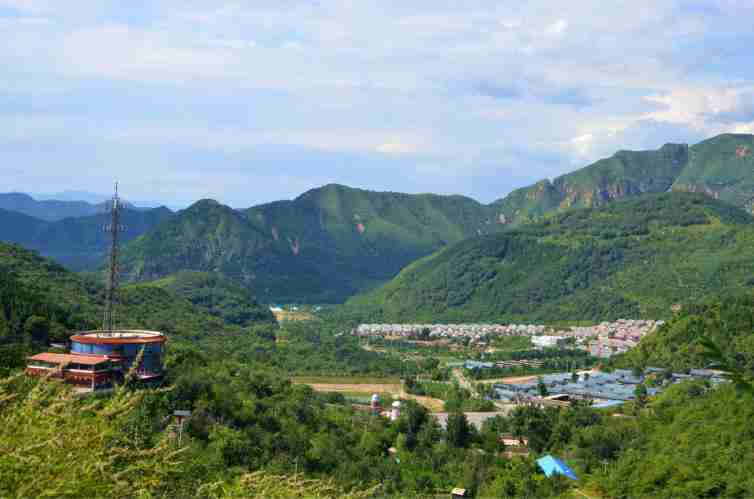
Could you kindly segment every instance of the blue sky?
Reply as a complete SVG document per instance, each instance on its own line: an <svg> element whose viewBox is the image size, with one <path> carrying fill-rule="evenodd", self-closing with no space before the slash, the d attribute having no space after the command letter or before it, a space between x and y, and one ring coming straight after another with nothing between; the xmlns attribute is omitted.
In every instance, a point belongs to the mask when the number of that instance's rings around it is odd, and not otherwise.
<svg viewBox="0 0 754 499"><path fill-rule="evenodd" d="M341 1L251 0L235 2L193 0L119 1L0 0L0 191L57 192L69 189L107 193L117 178L128 199L159 200L174 206L209 197L239 208L295 195L331 181L376 190L465 194L487 203L522 185L568 172L621 149L655 148L667 142L694 142L721 132L754 133L754 0L516 2L419 0L405 1Z"/></svg>

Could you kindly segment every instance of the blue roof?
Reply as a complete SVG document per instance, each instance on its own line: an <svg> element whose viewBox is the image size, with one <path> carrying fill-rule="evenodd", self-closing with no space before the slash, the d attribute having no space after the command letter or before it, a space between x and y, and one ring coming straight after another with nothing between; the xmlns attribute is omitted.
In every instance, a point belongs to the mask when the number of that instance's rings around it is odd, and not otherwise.
<svg viewBox="0 0 754 499"><path fill-rule="evenodd" d="M576 474L562 461L550 455L547 455L537 460L537 464L547 477L557 474L563 475L572 480L578 480Z"/></svg>

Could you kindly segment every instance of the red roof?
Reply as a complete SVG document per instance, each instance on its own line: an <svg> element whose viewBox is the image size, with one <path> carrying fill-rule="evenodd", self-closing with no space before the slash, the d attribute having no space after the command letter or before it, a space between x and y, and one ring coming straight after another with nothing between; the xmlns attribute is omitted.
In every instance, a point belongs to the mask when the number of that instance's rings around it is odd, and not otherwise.
<svg viewBox="0 0 754 499"><path fill-rule="evenodd" d="M33 361L37 361L48 362L58 364L74 363L88 365L96 365L104 362L108 360L108 357L101 355L87 355L87 356L67 354L47 353L41 353L30 357L26 360Z"/></svg>

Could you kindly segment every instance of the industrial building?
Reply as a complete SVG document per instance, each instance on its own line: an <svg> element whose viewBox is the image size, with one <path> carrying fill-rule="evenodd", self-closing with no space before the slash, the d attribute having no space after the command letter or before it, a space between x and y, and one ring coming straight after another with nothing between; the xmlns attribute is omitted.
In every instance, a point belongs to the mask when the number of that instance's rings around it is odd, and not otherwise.
<svg viewBox="0 0 754 499"><path fill-rule="evenodd" d="M509 384L494 384L494 392L496 398L504 401L517 402L540 399L539 382L540 378L549 393L567 395L571 398L592 400L597 407L605 407L635 399L636 386L644 382L645 376L636 376L631 370L617 369L611 372L595 372L583 373L574 381L572 373L560 373L543 375L537 378L533 377L527 381ZM724 379L718 371L698 369L691 370L689 374L672 373L667 383L679 382L688 379L707 379L713 384L723 383ZM655 395L662 390L663 384L647 388L648 395ZM652 368L646 370L647 375L665 371Z"/></svg>

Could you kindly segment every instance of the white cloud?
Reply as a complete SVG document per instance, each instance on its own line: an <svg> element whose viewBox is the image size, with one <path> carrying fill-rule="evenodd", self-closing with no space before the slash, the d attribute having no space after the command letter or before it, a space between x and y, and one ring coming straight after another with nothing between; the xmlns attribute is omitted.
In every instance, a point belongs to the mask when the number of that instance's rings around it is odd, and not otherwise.
<svg viewBox="0 0 754 499"><path fill-rule="evenodd" d="M565 32L568 27L568 21L564 19L560 19L546 26L545 33L552 36L556 36L561 35Z"/></svg>
<svg viewBox="0 0 754 499"><path fill-rule="evenodd" d="M648 0L625 2L574 1L567 6L535 0L511 6L498 2L354 2L166 0L159 2L0 0L0 5L15 11L0 20L5 43L0 47L1 89L0 132L6 139L31 144L25 154L32 155L33 141L88 141L105 162L128 145L145 146L158 158L162 150L209 151L220 166L229 160L224 155L264 146L376 157L388 168L397 161L417 161L411 171L428 183L432 176L418 174L428 166L470 180L456 184L468 194L513 188L515 183L555 175L622 148L655 147L667 141L691 140L722 131L750 130L754 119L754 70L750 61L752 7L731 1L709 6L702 16L683 2ZM385 184L400 180L386 175Z"/></svg>

